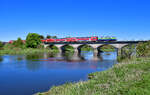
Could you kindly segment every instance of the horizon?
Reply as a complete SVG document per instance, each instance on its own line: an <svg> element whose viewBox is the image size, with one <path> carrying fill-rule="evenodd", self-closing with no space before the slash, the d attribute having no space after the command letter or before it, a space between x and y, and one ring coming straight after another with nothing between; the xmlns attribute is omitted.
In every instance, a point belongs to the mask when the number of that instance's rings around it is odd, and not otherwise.
<svg viewBox="0 0 150 95"><path fill-rule="evenodd" d="M0 41L6 42L10 40L15 40L19 37L24 40L28 33L37 33L45 36L47 35L56 36L59 38L68 37L66 36L76 37L99 36L99 37L104 36L114 36L120 41L125 40L123 41L132 40L150 40L150 22L150 12L149 14L150 7L149 5L150 1L144 0L125 0L127 1L121 0L114 0L116 1L110 0L54 0L56 1L48 0L20 0L0 0L0 13L1 11L0 20Z"/></svg>

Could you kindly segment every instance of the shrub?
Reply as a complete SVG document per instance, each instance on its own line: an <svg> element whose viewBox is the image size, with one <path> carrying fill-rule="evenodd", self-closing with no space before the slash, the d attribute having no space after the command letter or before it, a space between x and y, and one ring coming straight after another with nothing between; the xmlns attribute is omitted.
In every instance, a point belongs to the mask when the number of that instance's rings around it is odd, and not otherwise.
<svg viewBox="0 0 150 95"><path fill-rule="evenodd" d="M0 40L0 49L2 49L4 45L3 44Z"/></svg>
<svg viewBox="0 0 150 95"><path fill-rule="evenodd" d="M23 42L21 38L18 38L16 42L15 40L13 43L14 46L19 48L23 48L24 43Z"/></svg>
<svg viewBox="0 0 150 95"><path fill-rule="evenodd" d="M41 42L40 35L35 33L30 33L27 35L26 42L26 47L31 48L37 48L38 46L39 44L40 46Z"/></svg>
<svg viewBox="0 0 150 95"><path fill-rule="evenodd" d="M12 44L7 43L9 44L5 44L3 48L6 49L13 49L14 47L14 45Z"/></svg>
<svg viewBox="0 0 150 95"><path fill-rule="evenodd" d="M44 39L44 36L42 35L38 36L41 38L39 39Z"/></svg>
<svg viewBox="0 0 150 95"><path fill-rule="evenodd" d="M150 56L150 41L142 43L140 43L138 44L136 50L138 58L139 57L143 57Z"/></svg>
<svg viewBox="0 0 150 95"><path fill-rule="evenodd" d="M49 35L48 34L46 38L49 39L52 37Z"/></svg>

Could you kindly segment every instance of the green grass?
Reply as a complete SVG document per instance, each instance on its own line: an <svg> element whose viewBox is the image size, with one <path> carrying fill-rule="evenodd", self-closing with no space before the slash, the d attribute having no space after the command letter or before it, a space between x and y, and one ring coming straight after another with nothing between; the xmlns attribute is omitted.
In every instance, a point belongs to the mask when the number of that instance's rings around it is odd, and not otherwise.
<svg viewBox="0 0 150 95"><path fill-rule="evenodd" d="M24 49L18 48L15 48L11 49L6 49L0 50L0 55L6 55L7 54L12 55L16 55L20 54L18 55L25 54L29 54L42 53L47 52L45 53L57 52L57 50L53 50L53 51L49 49L38 49L28 48Z"/></svg>
<svg viewBox="0 0 150 95"><path fill-rule="evenodd" d="M101 72L97 72L90 74L89 75L89 76L91 79L87 81L81 81L77 83L69 83L59 86L55 86L53 87L48 91L44 93L39 93L36 95L150 95L150 58L136 58L138 59L127 60L119 64L117 64L112 68L106 71Z"/></svg>

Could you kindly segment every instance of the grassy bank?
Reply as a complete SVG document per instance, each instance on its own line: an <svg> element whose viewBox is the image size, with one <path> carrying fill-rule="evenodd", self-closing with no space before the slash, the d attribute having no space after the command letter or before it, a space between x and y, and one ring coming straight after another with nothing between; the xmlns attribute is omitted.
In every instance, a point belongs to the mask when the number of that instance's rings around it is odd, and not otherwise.
<svg viewBox="0 0 150 95"><path fill-rule="evenodd" d="M23 49L19 48L14 48L12 49L6 49L0 50L0 55L4 55L8 54L11 55L15 55L28 54L42 53L46 52L46 53L59 52L57 50L43 49L39 49L27 48Z"/></svg>
<svg viewBox="0 0 150 95"><path fill-rule="evenodd" d="M76 83L69 83L59 86L53 87L47 92L43 93L39 93L36 95L150 95L150 58L135 58L137 59L127 60L119 64L117 64L112 68L106 71L89 74L89 76L91 79L87 81L83 81Z"/></svg>

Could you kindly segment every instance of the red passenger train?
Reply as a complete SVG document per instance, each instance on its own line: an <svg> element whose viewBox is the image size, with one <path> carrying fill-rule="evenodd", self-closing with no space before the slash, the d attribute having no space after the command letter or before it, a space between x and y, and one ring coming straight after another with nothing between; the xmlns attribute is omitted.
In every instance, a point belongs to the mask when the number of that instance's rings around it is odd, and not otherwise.
<svg viewBox="0 0 150 95"><path fill-rule="evenodd" d="M98 37L73 37L69 38L65 38L55 39L50 38L52 39L47 39L41 41L43 42L77 42L90 41L98 41Z"/></svg>

